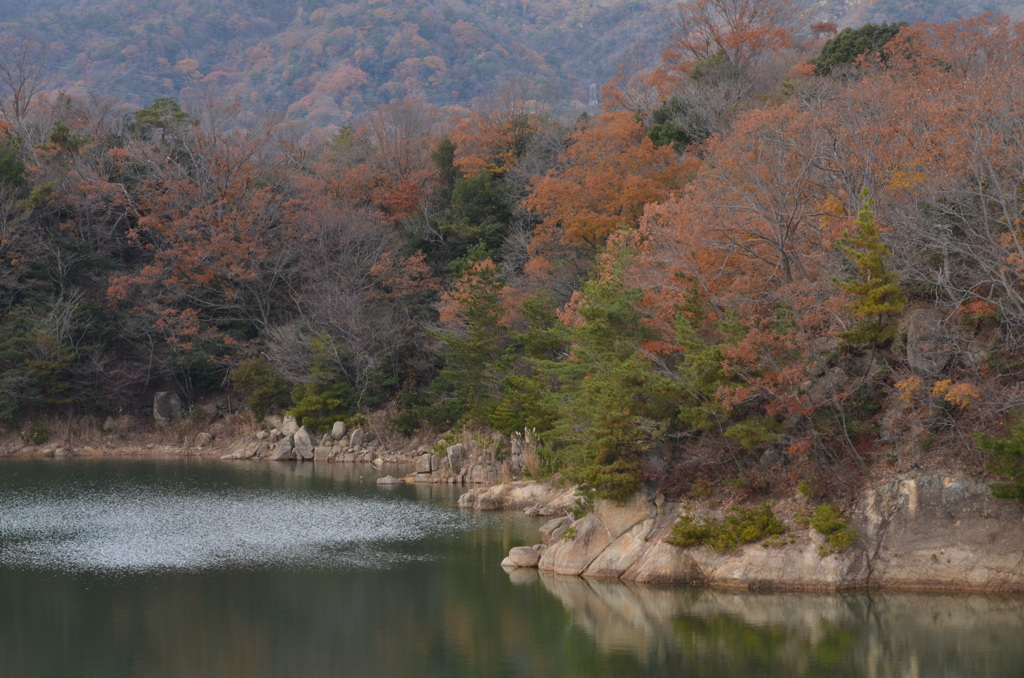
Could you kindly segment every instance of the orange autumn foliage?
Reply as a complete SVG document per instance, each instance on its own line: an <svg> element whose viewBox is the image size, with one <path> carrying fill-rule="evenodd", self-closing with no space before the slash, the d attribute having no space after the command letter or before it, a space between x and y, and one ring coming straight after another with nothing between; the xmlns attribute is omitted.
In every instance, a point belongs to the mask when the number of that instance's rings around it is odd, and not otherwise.
<svg viewBox="0 0 1024 678"><path fill-rule="evenodd" d="M684 183L688 166L671 148L654 146L638 122L627 112L602 115L570 136L570 145L559 159L558 167L534 179L532 191L522 205L542 219L536 231L536 243L554 243L556 247L583 247L595 252L619 227L635 227L646 205L663 199Z"/></svg>

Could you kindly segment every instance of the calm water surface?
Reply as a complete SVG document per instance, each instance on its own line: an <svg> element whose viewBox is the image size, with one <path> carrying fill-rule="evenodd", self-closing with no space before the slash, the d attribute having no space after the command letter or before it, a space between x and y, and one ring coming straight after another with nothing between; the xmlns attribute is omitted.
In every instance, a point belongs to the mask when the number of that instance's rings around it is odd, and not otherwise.
<svg viewBox="0 0 1024 678"><path fill-rule="evenodd" d="M619 583L503 572L497 565L511 546L535 542L538 521L518 516L459 512L451 488L415 486L377 488L371 468L342 465L122 459L114 460L11 460L0 463L0 677L233 677L572 676L822 676L995 677L1024 676L1024 598L999 596L758 594L634 587Z"/></svg>

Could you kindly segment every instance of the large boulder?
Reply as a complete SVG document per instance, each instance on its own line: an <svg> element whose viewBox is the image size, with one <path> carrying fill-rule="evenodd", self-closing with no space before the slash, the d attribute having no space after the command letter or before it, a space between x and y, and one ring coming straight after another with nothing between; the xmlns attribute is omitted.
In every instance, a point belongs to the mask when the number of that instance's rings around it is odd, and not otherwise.
<svg viewBox="0 0 1024 678"><path fill-rule="evenodd" d="M278 428L286 435L291 435L297 432L300 428L294 416L286 414L282 418L282 425Z"/></svg>
<svg viewBox="0 0 1024 678"><path fill-rule="evenodd" d="M532 547L524 546L520 546L511 548L508 558L518 567L537 567L540 557L540 553Z"/></svg>
<svg viewBox="0 0 1024 678"><path fill-rule="evenodd" d="M593 560L584 573L584 576L608 578L617 578L622 576L633 564L637 562L642 554L648 547L647 537L651 532L655 523L654 519L649 519L635 525L630 529L618 536L612 544Z"/></svg>
<svg viewBox="0 0 1024 678"><path fill-rule="evenodd" d="M294 450L294 437L290 435L281 439L275 444L273 452L270 457L270 461L290 461L296 458Z"/></svg>
<svg viewBox="0 0 1024 678"><path fill-rule="evenodd" d="M345 423L341 421L338 421L333 424L330 435L335 441L341 440L345 435L346 431L346 427Z"/></svg>
<svg viewBox="0 0 1024 678"><path fill-rule="evenodd" d="M182 403L180 398L175 392L158 392L154 394L153 409L153 413L154 419L158 422L165 423L170 422L176 419L180 416L182 408Z"/></svg>
<svg viewBox="0 0 1024 678"><path fill-rule="evenodd" d="M680 584L699 583L705 581L705 574L687 551L665 542L658 542L647 548L622 576L623 580L646 584Z"/></svg>
<svg viewBox="0 0 1024 678"><path fill-rule="evenodd" d="M458 504L462 508L479 508L479 500L485 497L489 499L488 505L494 505L505 510L523 510L539 506L545 508L544 516L559 513L564 513L572 507L576 500L575 488L557 488L550 485L530 480L505 483L488 487L474 488L460 496Z"/></svg>
<svg viewBox="0 0 1024 678"><path fill-rule="evenodd" d="M561 541L550 545L541 557L539 565L540 569L566 575L581 575L601 553L613 542L615 538L595 514L591 513L572 524Z"/></svg>
<svg viewBox="0 0 1024 678"><path fill-rule="evenodd" d="M415 472L420 473L431 473L432 469L431 454L427 454L425 453L418 457L415 464Z"/></svg>
<svg viewBox="0 0 1024 678"><path fill-rule="evenodd" d="M954 351L944 324L943 316L931 305L917 305L906 312L903 321L906 333L906 342L907 364L914 372L923 376L936 377L941 373L954 357Z"/></svg>
<svg viewBox="0 0 1024 678"><path fill-rule="evenodd" d="M573 521L571 517L567 516L562 516L548 521L538 529L543 543L550 544L561 539L565 531Z"/></svg>
<svg viewBox="0 0 1024 678"><path fill-rule="evenodd" d="M365 440L365 431L361 428L357 428L352 431L350 438L350 447L354 449L360 448L363 444Z"/></svg>
<svg viewBox="0 0 1024 678"><path fill-rule="evenodd" d="M296 431L292 437L293 443L293 449L295 454L295 458L302 460L313 460L314 456L315 439L307 427L303 426Z"/></svg>
<svg viewBox="0 0 1024 678"><path fill-rule="evenodd" d="M594 513L610 531L614 537L618 537L638 524L655 516L655 508L652 502L642 493L633 494L625 503L621 503L605 499L596 499L594 507Z"/></svg>
<svg viewBox="0 0 1024 678"><path fill-rule="evenodd" d="M446 448L446 457L449 467L453 474L458 474L462 469L465 458L464 450L462 444L456 444Z"/></svg>

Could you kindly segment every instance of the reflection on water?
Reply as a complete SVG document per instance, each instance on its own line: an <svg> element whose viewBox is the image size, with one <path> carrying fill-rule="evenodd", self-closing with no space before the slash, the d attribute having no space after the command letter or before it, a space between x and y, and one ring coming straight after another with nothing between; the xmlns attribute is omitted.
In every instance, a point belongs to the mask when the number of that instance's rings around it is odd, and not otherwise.
<svg viewBox="0 0 1024 678"><path fill-rule="evenodd" d="M574 624L588 633L602 652L630 651L644 662L655 664L670 656L685 676L799 675L804 676L1024 676L1024 646L1018 641L1024 628L1024 602L1018 597L880 592L848 594L758 593L711 589L670 589L536 573L532 575L567 608ZM526 584L531 576L516 571L517 584Z"/></svg>
<svg viewBox="0 0 1024 678"><path fill-rule="evenodd" d="M377 487L369 466L134 460L36 460L0 463L0 678L85 677L121 678L424 677L621 678L659 676L1024 676L1024 645L1016 641L1024 627L1021 599L990 596L756 594L709 590L650 588L517 571L507 576L498 565L511 546L534 542L540 521L519 516L459 512L454 506L458 489L442 486Z"/></svg>

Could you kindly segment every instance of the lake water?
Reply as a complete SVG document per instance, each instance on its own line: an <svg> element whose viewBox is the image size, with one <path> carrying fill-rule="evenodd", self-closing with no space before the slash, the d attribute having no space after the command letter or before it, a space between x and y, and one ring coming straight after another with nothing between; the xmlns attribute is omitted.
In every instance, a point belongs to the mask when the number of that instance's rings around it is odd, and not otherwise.
<svg viewBox="0 0 1024 678"><path fill-rule="evenodd" d="M0 463L0 677L188 677L192 678L457 677L803 676L1024 677L1024 599L1019 597L873 593L849 595L767 594L641 587L518 571L509 576L497 565L512 546L534 542L539 521L518 515L461 512L452 488L420 486L377 488L373 469L348 465L278 464L182 459L11 460Z"/></svg>

